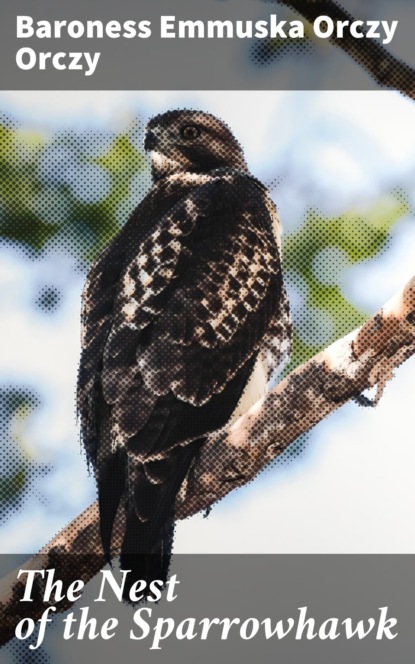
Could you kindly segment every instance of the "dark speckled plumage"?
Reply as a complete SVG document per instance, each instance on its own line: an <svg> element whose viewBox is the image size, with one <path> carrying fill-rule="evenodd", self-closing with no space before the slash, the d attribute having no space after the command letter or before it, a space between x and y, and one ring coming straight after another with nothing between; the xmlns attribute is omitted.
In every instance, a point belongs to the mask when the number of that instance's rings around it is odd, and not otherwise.
<svg viewBox="0 0 415 664"><path fill-rule="evenodd" d="M174 111L155 117L149 124L147 146L151 147L154 185L123 228L90 268L83 295L83 345L78 384L78 402L84 445L97 476L103 546L108 558L114 518L120 501L125 505L127 524L121 556L121 567L132 570L126 592L135 579L166 579L171 553L175 497L206 434L230 420L258 363L267 367L268 378L289 348L290 324L288 305L282 282L279 249L279 223L276 210L264 186L249 174L241 148L225 124L208 114L192 111Z"/></svg>

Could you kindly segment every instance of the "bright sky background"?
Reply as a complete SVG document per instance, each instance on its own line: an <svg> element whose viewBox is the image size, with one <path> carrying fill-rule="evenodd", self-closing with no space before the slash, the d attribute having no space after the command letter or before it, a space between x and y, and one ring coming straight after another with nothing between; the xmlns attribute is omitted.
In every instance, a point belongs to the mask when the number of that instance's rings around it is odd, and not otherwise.
<svg viewBox="0 0 415 664"><path fill-rule="evenodd" d="M289 164L290 185L283 181L272 188L285 228L294 229L307 206L313 205L330 215L352 206L363 206L398 184L410 182L415 172L414 103L393 92L0 92L0 108L18 119L25 126L48 131L63 127L85 128L121 128L138 113L145 119L168 108L183 107L203 108L222 117L232 128L245 149L252 172L271 186L278 177L281 163ZM400 368L376 411L348 405L315 430L303 456L289 464L280 464L262 474L261 479L234 493L217 506L207 520L198 515L177 526L176 552L414 552L415 544L413 522L415 450L413 444L413 395L415 391L415 360ZM1 384L31 384L39 391L45 406L29 420L29 453L53 465L54 471L36 481L29 498L19 507L19 513L2 527L2 552L34 551L94 498L94 481L88 474L80 451L74 414L74 392L79 350L79 313L82 278L74 273L66 257L51 254L36 262L24 261L16 250L0 246L0 364ZM415 219L409 216L396 227L390 246L376 265L362 265L351 278L346 272L343 285L350 297L370 315L413 275L415 260ZM66 296L62 306L54 316L43 316L30 306L35 290L44 282L63 286Z"/></svg>

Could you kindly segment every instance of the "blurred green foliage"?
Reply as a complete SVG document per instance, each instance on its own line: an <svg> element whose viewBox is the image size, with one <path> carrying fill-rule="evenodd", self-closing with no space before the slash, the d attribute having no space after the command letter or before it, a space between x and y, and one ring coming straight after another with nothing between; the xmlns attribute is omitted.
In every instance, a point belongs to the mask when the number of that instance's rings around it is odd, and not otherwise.
<svg viewBox="0 0 415 664"><path fill-rule="evenodd" d="M292 360L289 366L294 367L306 360L324 346L345 335L363 322L366 316L348 301L342 291L343 276L354 264L374 258L386 246L390 232L395 223L409 211L403 192L397 191L391 194L384 196L368 209L363 210L350 210L334 218L328 218L314 211L308 211L304 222L297 231L286 237L284 247L284 267L294 285L300 284L303 313L296 325Z"/></svg>
<svg viewBox="0 0 415 664"><path fill-rule="evenodd" d="M23 388L0 388L0 433L2 444L7 453L2 455L0 466L0 516L5 516L14 506L30 478L31 468L31 459L25 448L24 435L25 425L29 416L39 404L37 399L33 392Z"/></svg>
<svg viewBox="0 0 415 664"><path fill-rule="evenodd" d="M16 245L33 259L47 249L58 248L69 252L84 269L119 229L144 193L150 182L148 167L142 151L139 123L134 123L121 132L57 132L47 135L23 130L6 121L0 128L0 241ZM363 321L365 315L348 301L342 290L343 273L360 261L372 259L385 247L392 227L408 210L401 192L382 197L374 206L362 212L351 210L330 219L310 209L298 230L284 237L284 269L301 305L296 321L293 356L290 366L295 366L332 341L348 332ZM0 477L0 491L4 505L8 505L19 496L28 479L30 461L24 451L24 442L12 433L18 420L26 417L36 405L33 395L14 389L3 393L2 437L10 451Z"/></svg>
<svg viewBox="0 0 415 664"><path fill-rule="evenodd" d="M69 252L84 270L119 229L142 195L140 187L149 183L146 161L142 151L136 147L141 141L139 124L134 122L121 133L60 131L48 135L22 129L7 121L0 125L0 241L14 245L31 258L39 257L47 250L59 249ZM40 405L34 394L22 388L6 387L0 391L0 431L4 453L0 467L0 516L6 517L29 484L31 475L41 470L35 459L31 458L25 440L25 424L33 409ZM35 304L45 313L57 310L56 301L58 291L47 288L41 292ZM143 179L134 184L134 179L142 175Z"/></svg>
<svg viewBox="0 0 415 664"><path fill-rule="evenodd" d="M146 170L146 162L142 152L134 146L134 136L137 126L133 125L120 135L92 132L77 133L69 131L58 133L48 137L32 132L21 131L10 126L0 126L0 237L15 241L25 248L37 253L54 242L69 251L80 260L89 263L120 228L119 212L129 200L132 177ZM130 211L138 201L130 201L127 207Z"/></svg>

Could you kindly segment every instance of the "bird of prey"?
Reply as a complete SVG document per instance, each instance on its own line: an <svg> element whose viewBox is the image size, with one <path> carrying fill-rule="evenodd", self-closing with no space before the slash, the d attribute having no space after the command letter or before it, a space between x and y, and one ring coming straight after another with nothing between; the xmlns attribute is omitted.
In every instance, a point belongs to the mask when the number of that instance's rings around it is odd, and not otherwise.
<svg viewBox="0 0 415 664"><path fill-rule="evenodd" d="M144 147L151 155L153 186L115 238L106 247L88 273L83 294L82 315L82 351L78 383L78 404L83 442L97 478L102 544L108 560L115 515L121 503L126 515L120 562L121 568L130 571L124 597L137 579L167 581L172 548L175 498L208 433L237 418L264 394L271 375L289 350L291 334L289 307L281 276L280 247L280 224L275 206L264 186L250 174L241 147L225 123L204 111L172 110L154 117L147 126Z"/></svg>

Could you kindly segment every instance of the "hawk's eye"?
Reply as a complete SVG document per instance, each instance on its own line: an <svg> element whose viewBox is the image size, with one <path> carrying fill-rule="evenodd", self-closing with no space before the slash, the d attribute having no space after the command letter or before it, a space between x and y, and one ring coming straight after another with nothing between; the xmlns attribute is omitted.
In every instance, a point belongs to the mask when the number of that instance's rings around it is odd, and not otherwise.
<svg viewBox="0 0 415 664"><path fill-rule="evenodd" d="M181 136L186 139L189 140L197 138L200 134L200 130L197 126L193 125L187 125L181 129Z"/></svg>

